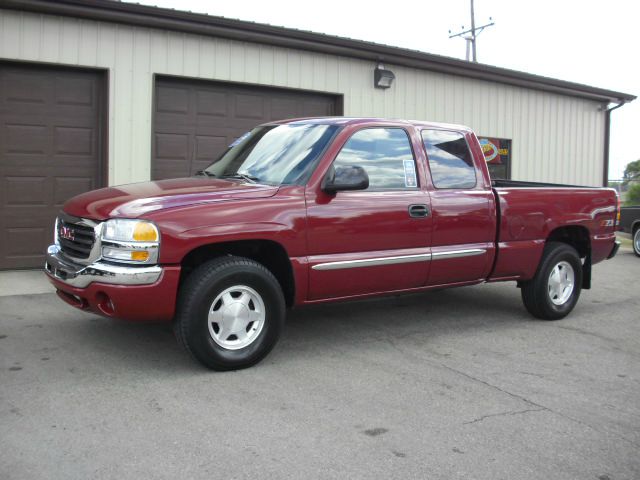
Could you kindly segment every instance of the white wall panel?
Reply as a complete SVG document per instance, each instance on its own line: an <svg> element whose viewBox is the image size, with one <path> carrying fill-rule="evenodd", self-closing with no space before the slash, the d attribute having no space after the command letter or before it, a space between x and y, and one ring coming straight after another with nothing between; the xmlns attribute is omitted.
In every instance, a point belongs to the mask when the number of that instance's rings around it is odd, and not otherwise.
<svg viewBox="0 0 640 480"><path fill-rule="evenodd" d="M276 47L161 30L0 9L0 58L102 68L109 70L109 182L115 184L149 179L150 172L153 82L155 73L225 81L243 82L340 94L344 95L344 113L348 116L375 116L437 121L469 125L480 135L512 139L512 175L514 179L600 185L602 178L604 113L597 102L522 88L404 67L384 63L396 74L396 81L390 90L373 89L373 62Z"/></svg>

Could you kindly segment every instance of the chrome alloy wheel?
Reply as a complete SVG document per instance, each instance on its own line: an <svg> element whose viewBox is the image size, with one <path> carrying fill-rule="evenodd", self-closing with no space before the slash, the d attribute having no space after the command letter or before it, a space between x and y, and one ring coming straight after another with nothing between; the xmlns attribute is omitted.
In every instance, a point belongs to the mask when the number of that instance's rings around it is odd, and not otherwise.
<svg viewBox="0 0 640 480"><path fill-rule="evenodd" d="M640 255L640 227L636 229L633 240L633 244L636 254Z"/></svg>
<svg viewBox="0 0 640 480"><path fill-rule="evenodd" d="M573 268L567 261L561 261L554 266L550 273L548 281L548 294L552 303L558 306L565 304L570 299L574 289L575 279L575 273Z"/></svg>
<svg viewBox="0 0 640 480"><path fill-rule="evenodd" d="M266 315L264 302L259 294L249 286L237 285L226 289L217 296L209 308L208 319L209 333L217 345L229 350L239 350L253 343L258 337L264 326Z"/></svg>

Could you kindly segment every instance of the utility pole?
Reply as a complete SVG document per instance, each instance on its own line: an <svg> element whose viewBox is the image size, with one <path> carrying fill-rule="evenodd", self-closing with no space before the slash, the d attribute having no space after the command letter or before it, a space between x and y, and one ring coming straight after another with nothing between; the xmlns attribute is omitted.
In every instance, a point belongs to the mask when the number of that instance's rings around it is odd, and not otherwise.
<svg viewBox="0 0 640 480"><path fill-rule="evenodd" d="M461 28L462 31L453 35L449 29L449 38L460 37L464 38L466 41L466 60L470 61L470 52L473 63L477 63L477 57L476 40L478 35L486 28L495 24L491 17L489 17L489 22L476 28L475 21L474 0L470 0L471 28L465 30L464 24Z"/></svg>
<svg viewBox="0 0 640 480"><path fill-rule="evenodd" d="M472 58L472 62L477 63L476 39L475 17L474 8L474 0L470 0L471 20L471 32Z"/></svg>

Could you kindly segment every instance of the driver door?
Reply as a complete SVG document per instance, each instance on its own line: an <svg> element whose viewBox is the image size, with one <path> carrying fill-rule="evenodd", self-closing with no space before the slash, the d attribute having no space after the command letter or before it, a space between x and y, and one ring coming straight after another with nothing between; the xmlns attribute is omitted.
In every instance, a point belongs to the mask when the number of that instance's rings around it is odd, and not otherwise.
<svg viewBox="0 0 640 480"><path fill-rule="evenodd" d="M309 300L348 297L371 293L418 288L426 283L429 271L429 257L432 225L428 192L420 183L412 140L409 131L398 127L371 127L360 129L351 134L333 160L332 168L359 166L365 170L369 178L369 188L359 191L339 191L334 194L323 192L320 185L307 191L307 202L309 278Z"/></svg>

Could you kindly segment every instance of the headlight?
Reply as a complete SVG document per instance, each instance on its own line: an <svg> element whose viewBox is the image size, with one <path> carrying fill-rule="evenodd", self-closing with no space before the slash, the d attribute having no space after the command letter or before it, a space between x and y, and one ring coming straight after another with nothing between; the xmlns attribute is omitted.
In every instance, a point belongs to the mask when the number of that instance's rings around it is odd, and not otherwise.
<svg viewBox="0 0 640 480"><path fill-rule="evenodd" d="M102 243L103 241L102 254L103 258L114 261L130 263L143 263L148 264L157 262L157 258L159 243L159 233L157 228L153 223L141 220L119 219L112 219L104 223L102 230Z"/></svg>
<svg viewBox="0 0 640 480"><path fill-rule="evenodd" d="M103 240L111 241L134 242L156 242L159 238L158 231L154 224L146 221L122 219L113 219L106 222L103 228Z"/></svg>

